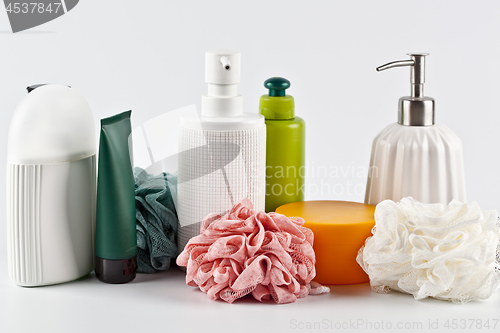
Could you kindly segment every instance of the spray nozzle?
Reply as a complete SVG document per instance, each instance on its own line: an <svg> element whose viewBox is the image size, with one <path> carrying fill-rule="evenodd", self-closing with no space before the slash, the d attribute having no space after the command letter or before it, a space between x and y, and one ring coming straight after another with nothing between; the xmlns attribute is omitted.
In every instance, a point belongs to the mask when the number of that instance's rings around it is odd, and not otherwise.
<svg viewBox="0 0 500 333"><path fill-rule="evenodd" d="M229 60L226 56L222 56L220 59L220 61L223 67L226 71L230 71L231 69L231 64Z"/></svg>
<svg viewBox="0 0 500 333"><path fill-rule="evenodd" d="M423 85L425 81L425 57L429 54L425 53L409 53L412 59L390 62L375 69L380 71L396 67L409 66L411 67L411 96L405 96L400 98L399 102L398 123L402 125L415 126L429 126L434 124L434 113L435 103L433 98L429 97L424 97L423 89Z"/></svg>
<svg viewBox="0 0 500 333"><path fill-rule="evenodd" d="M205 61L205 80L208 84L229 85L235 85L240 82L241 60L241 56L239 52L225 49L215 50L206 52Z"/></svg>
<svg viewBox="0 0 500 333"><path fill-rule="evenodd" d="M390 62L375 69L378 71L380 71L396 67L411 66L411 97L416 98L423 97L423 85L425 81L425 58L429 53L407 53L411 56L411 60L405 60Z"/></svg>
<svg viewBox="0 0 500 333"><path fill-rule="evenodd" d="M242 96L237 93L237 85L240 81L241 63L241 56L239 52L225 49L220 49L206 52L205 57L205 80L208 85L208 92L202 99L202 115L209 117L226 117L239 115L243 113Z"/></svg>
<svg viewBox="0 0 500 333"><path fill-rule="evenodd" d="M284 78L280 77L272 77L274 78L267 79L264 83L265 88L269 89L269 96L276 97L281 97L286 95L286 91L290 86L290 81Z"/></svg>

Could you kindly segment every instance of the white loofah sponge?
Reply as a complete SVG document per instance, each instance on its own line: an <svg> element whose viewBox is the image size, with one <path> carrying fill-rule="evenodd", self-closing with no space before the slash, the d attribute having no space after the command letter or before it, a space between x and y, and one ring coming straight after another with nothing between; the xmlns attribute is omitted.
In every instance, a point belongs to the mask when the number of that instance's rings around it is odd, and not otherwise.
<svg viewBox="0 0 500 333"><path fill-rule="evenodd" d="M497 288L500 281L498 254L500 228L497 211L482 211L476 202L468 205L455 200L445 207L440 204L422 204L410 197L402 199L398 204L388 199L377 205L375 213L376 225L372 231L373 236L368 238L358 254L357 261L369 276L372 289L376 292L383 293L393 290L411 294L417 299L429 297L461 303L479 299L487 299Z"/></svg>

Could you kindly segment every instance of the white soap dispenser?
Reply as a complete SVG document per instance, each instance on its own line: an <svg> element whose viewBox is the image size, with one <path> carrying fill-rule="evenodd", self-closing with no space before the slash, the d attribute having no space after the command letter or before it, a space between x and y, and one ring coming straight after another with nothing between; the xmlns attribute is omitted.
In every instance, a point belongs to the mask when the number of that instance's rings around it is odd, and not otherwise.
<svg viewBox="0 0 500 333"><path fill-rule="evenodd" d="M56 84L28 87L29 94L23 98L14 112L9 130L7 177L7 221L8 265L10 279L19 286L40 286L60 283L78 279L90 273L93 269L93 231L95 220L96 178L96 144L94 119L88 104L80 94L70 87Z"/></svg>
<svg viewBox="0 0 500 333"><path fill-rule="evenodd" d="M239 201L246 198L250 199L257 211L265 210L265 183L266 130L264 117L256 113L244 113L242 96L237 93L237 85L240 81L241 57L239 52L228 50L215 50L205 53L205 80L208 84L208 93L202 96L201 118L193 117L184 117L181 121L179 141L178 201L177 205L179 221L178 236L178 249L180 253L191 237L199 235L201 222L210 213L225 214Z"/></svg>
<svg viewBox="0 0 500 333"><path fill-rule="evenodd" d="M434 122L435 114L435 102L433 98L423 96L423 85L425 81L425 57L429 54L421 53L412 53L410 60L395 61L378 67L377 71L403 66L411 66L411 96L400 97L399 104L398 122L390 125L377 135L373 142L365 200L366 203L375 205L384 200L389 199L397 202L401 199L409 196L423 203L440 203L446 206L453 198L466 203L466 196L462 145L461 141L448 127Z"/></svg>

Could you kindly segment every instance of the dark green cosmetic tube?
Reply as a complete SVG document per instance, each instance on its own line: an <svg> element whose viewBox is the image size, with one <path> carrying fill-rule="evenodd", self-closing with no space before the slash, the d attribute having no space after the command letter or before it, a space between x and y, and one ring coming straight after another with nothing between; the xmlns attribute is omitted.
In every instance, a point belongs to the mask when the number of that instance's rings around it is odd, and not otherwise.
<svg viewBox="0 0 500 333"><path fill-rule="evenodd" d="M101 127L99 149L97 193L96 222L95 247L96 262L95 274L100 281L108 283L124 283L132 281L136 277L137 260L136 262L137 248L135 206L135 187L131 157L129 149L129 139L131 132L130 110L117 115L101 120Z"/></svg>

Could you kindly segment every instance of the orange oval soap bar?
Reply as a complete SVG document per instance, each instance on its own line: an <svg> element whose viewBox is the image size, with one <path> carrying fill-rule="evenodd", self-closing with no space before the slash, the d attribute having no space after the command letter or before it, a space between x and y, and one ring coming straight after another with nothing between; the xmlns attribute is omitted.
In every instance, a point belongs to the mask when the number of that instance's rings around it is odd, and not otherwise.
<svg viewBox="0 0 500 333"><path fill-rule="evenodd" d="M368 282L369 278L356 261L358 251L364 244L366 238L372 235L371 231L375 224L374 216L375 206L361 203L341 201L302 201L283 205L276 209L277 213L290 217L302 217L305 221L304 227L311 229L314 234L314 241L313 246L316 257L316 276L315 281L324 284L352 284Z"/></svg>

